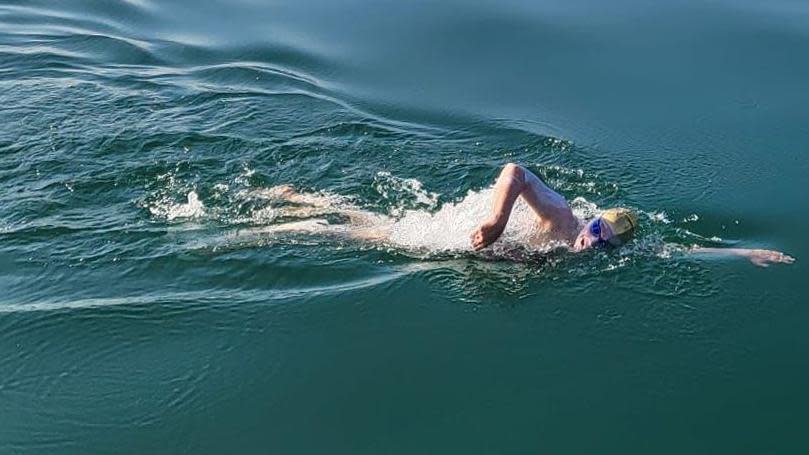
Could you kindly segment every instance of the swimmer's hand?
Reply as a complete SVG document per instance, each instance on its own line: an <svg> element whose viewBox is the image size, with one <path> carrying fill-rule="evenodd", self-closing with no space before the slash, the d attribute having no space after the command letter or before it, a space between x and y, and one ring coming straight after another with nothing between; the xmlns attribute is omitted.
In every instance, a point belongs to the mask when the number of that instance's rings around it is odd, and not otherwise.
<svg viewBox="0 0 809 455"><path fill-rule="evenodd" d="M767 267L771 264L777 263L792 264L796 259L782 252L772 250L760 249L726 248L705 248L697 247L690 250L692 254L705 254L713 256L738 256L747 258L755 265L761 267Z"/></svg>
<svg viewBox="0 0 809 455"><path fill-rule="evenodd" d="M747 250L746 257L754 264L761 267L767 267L772 263L781 263L790 264L794 262L794 258L779 251L760 249L753 249L751 250Z"/></svg>
<svg viewBox="0 0 809 455"><path fill-rule="evenodd" d="M472 248L476 251L480 250L494 243L502 234L505 228L505 223L494 220L489 220L478 226L470 235L470 240Z"/></svg>

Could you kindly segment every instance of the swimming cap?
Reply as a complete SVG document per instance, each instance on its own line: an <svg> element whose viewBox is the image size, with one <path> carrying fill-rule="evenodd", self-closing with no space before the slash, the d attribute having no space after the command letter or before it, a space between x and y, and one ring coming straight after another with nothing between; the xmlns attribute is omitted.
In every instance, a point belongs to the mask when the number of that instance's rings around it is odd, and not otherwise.
<svg viewBox="0 0 809 455"><path fill-rule="evenodd" d="M620 245L630 240L637 226L637 218L633 212L628 209L622 208L616 208L605 211L600 217L608 223L614 235L609 242L615 245Z"/></svg>

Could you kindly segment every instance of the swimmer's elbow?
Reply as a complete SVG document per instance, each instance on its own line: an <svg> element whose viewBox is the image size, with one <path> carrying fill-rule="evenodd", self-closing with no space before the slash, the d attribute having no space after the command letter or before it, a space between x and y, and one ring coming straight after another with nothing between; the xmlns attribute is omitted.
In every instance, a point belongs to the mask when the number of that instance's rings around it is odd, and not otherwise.
<svg viewBox="0 0 809 455"><path fill-rule="evenodd" d="M501 172L501 176L506 177L510 177L514 179L518 182L522 184L524 181L524 175L523 168L519 165L510 161L509 163L505 164Z"/></svg>

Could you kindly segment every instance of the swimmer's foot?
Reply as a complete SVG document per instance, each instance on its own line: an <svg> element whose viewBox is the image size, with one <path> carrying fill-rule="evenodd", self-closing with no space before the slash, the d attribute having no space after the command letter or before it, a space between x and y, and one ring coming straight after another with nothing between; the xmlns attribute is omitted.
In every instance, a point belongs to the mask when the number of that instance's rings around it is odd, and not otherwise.
<svg viewBox="0 0 809 455"><path fill-rule="evenodd" d="M483 223L474 230L470 236L470 241L473 248L476 251L480 250L494 243L502 234L505 228L505 224L494 221L488 221Z"/></svg>

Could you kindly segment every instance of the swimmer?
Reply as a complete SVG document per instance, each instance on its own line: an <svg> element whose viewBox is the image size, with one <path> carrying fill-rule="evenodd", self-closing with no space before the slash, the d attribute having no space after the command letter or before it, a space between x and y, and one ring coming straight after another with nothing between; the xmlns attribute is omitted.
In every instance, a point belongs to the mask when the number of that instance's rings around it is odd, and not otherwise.
<svg viewBox="0 0 809 455"><path fill-rule="evenodd" d="M491 215L474 229L469 238L472 249L478 251L490 246L500 238L506 227L517 199L522 198L536 216L536 234L532 240L538 244L551 242L565 245L574 253L597 247L620 246L631 240L638 226L637 216L627 208L613 208L605 211L591 220L583 220L577 217L564 197L549 187L537 176L523 166L510 163L504 166L495 184ZM306 214L315 215L338 214L347 218L347 224L332 224L324 219L314 219L271 226L263 232L298 232L334 234L371 242L385 242L390 236L395 220L389 217L364 211L358 208L343 205L338 207L330 197L298 193L290 185L281 185L267 191L268 196L306 207L287 209L287 215ZM777 251L759 249L694 247L688 252L705 256L734 256L746 258L756 265L766 267L773 263L793 263L795 258Z"/></svg>

